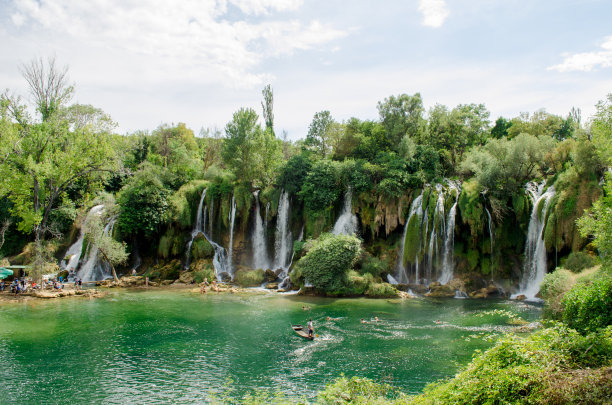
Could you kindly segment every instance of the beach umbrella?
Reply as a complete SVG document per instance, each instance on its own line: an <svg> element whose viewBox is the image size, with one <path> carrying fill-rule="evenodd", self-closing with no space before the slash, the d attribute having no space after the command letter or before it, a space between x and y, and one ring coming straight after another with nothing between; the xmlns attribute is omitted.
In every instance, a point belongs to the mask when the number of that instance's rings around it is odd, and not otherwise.
<svg viewBox="0 0 612 405"><path fill-rule="evenodd" d="M0 279L3 279L11 275L13 275L13 271L12 270L0 267Z"/></svg>

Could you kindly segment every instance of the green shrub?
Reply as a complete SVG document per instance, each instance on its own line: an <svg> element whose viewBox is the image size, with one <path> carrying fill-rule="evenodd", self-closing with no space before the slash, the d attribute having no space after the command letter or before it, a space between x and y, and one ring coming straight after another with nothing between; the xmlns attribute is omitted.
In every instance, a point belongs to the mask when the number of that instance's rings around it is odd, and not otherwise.
<svg viewBox="0 0 612 405"><path fill-rule="evenodd" d="M387 403L388 397L397 395L397 392L389 384L379 384L367 378L353 377L349 379L343 375L332 383L328 384L325 389L318 394L317 399L317 403L326 405L355 404L380 404Z"/></svg>
<svg viewBox="0 0 612 405"><path fill-rule="evenodd" d="M560 261L562 267L575 273L577 273L587 268L594 267L597 263L597 259L585 252L573 252L566 258Z"/></svg>
<svg viewBox="0 0 612 405"><path fill-rule="evenodd" d="M397 289L393 286L387 283L370 283L369 287L365 293L366 296L374 298L384 298L397 297L398 293Z"/></svg>
<svg viewBox="0 0 612 405"><path fill-rule="evenodd" d="M386 262L374 256L367 255L363 260L361 266L361 273L364 274L368 273L376 277L380 276L381 274L389 271L388 267Z"/></svg>
<svg viewBox="0 0 612 405"><path fill-rule="evenodd" d="M191 254L193 259L197 259L212 258L214 255L214 249L213 247L204 236L200 234L194 240L191 247Z"/></svg>
<svg viewBox="0 0 612 405"><path fill-rule="evenodd" d="M594 279L590 282L582 282L575 285L570 291L566 293L562 300L562 304L564 309L562 318L565 323L571 327L583 333L594 331L612 324L612 276L601 273L601 277Z"/></svg>
<svg viewBox="0 0 612 405"><path fill-rule="evenodd" d="M182 269L182 265L180 260L173 260L166 263L161 263L156 265L148 270L144 275L149 277L152 280L175 280L179 278L180 272Z"/></svg>
<svg viewBox="0 0 612 405"><path fill-rule="evenodd" d="M251 287L260 286L264 282L265 276L265 272L261 269L247 271L249 270L238 270L234 276L234 280L239 286L244 287Z"/></svg>
<svg viewBox="0 0 612 405"><path fill-rule="evenodd" d="M561 301L565 293L570 290L573 284L572 274L567 270L559 268L554 271L554 272L546 274L540 286L540 297L545 301L545 316L554 319L561 319L563 310L563 306L561 305Z"/></svg>
<svg viewBox="0 0 612 405"><path fill-rule="evenodd" d="M357 237L350 235L338 235L324 234L316 241L311 241L311 246L309 249L307 244L308 252L299 261L296 266L299 267L300 274L317 289L324 292L328 291L341 290L345 285L347 271L351 269L359 255L361 242Z"/></svg>
<svg viewBox="0 0 612 405"><path fill-rule="evenodd" d="M203 282L205 278L209 281L214 280L215 278L215 273L214 268L211 264L210 267L207 268L194 273L194 277L193 279L196 284Z"/></svg>

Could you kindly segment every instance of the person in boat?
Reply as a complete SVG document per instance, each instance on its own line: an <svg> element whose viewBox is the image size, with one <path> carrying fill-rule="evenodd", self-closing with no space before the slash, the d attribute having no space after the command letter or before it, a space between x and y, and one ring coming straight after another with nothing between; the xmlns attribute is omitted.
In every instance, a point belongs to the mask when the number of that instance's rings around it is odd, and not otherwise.
<svg viewBox="0 0 612 405"><path fill-rule="evenodd" d="M309 337L313 337L314 333L314 331L312 319L310 319L307 324L308 331L308 335Z"/></svg>

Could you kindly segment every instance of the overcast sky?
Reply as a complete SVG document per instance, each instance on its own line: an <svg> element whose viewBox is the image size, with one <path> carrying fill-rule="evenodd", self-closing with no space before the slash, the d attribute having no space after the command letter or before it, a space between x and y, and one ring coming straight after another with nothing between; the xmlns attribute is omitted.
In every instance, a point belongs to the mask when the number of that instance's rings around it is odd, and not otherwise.
<svg viewBox="0 0 612 405"><path fill-rule="evenodd" d="M25 95L26 87L18 66L36 57L55 56L60 65L68 65L71 80L76 83L75 101L104 109L119 125L120 133L155 129L159 124L184 122L197 133L201 127L223 128L237 109L251 106L261 115L261 89L270 82L274 91L275 132L287 131L291 139L303 138L314 113L327 109L338 122L354 116L363 119L378 119L376 103L389 95L421 93L427 108L439 103L452 107L461 103L484 103L491 112L492 121L501 115L509 118L540 109L565 116L572 106L581 108L585 119L594 111L594 104L612 90L612 0L384 0L194 0L180 1L154 0L0 0L0 86Z"/></svg>

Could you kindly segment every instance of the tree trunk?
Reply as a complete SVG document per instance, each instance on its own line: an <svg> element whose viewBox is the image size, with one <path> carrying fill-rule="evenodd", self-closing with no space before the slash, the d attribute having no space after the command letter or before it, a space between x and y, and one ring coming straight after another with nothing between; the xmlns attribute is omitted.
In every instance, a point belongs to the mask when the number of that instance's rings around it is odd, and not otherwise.
<svg viewBox="0 0 612 405"><path fill-rule="evenodd" d="M113 263L109 260L107 256L103 250L99 249L99 250L102 254L111 267L113 277L115 282L119 282Z"/></svg>

